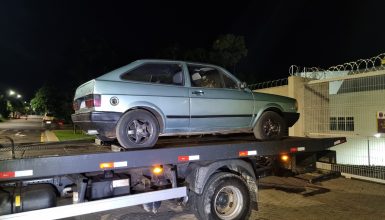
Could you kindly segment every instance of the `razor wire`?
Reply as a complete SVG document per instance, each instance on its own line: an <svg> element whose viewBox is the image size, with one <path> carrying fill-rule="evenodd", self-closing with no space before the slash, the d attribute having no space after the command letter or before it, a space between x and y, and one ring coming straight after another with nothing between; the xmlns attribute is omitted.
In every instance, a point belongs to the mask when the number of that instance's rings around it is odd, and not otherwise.
<svg viewBox="0 0 385 220"><path fill-rule="evenodd" d="M259 83L248 85L248 88L252 90L261 89L269 88L274 87L288 85L288 78L284 78L280 79L269 81Z"/></svg>
<svg viewBox="0 0 385 220"><path fill-rule="evenodd" d="M303 67L292 65L289 68L289 74L292 76L299 76L307 78L318 79L324 79L329 74L333 72L341 72L343 71L348 72L348 75L360 74L361 73L385 70L385 52L376 56L366 59L360 59L356 61L348 62L330 67L326 70L318 67Z"/></svg>

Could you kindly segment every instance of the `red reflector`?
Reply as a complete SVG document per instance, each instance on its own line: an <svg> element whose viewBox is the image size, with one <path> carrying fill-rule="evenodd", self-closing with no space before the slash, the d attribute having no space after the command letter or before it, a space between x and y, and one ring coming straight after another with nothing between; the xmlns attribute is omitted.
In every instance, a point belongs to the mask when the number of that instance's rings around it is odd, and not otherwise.
<svg viewBox="0 0 385 220"><path fill-rule="evenodd" d="M244 156L248 156L248 151L240 151L239 154L240 157Z"/></svg>
<svg viewBox="0 0 385 220"><path fill-rule="evenodd" d="M297 148L296 147L292 147L291 149L290 147L290 152L293 152L291 153L296 152L297 152Z"/></svg>
<svg viewBox="0 0 385 220"><path fill-rule="evenodd" d="M178 156L178 161L189 161L189 156Z"/></svg>
<svg viewBox="0 0 385 220"><path fill-rule="evenodd" d="M15 177L15 172L0 172L0 178L11 178Z"/></svg>

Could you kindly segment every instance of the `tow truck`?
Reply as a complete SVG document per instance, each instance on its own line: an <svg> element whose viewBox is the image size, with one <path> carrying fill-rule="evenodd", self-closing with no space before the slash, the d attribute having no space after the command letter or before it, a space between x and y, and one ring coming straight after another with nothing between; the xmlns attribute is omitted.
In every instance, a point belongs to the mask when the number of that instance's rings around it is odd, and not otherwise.
<svg viewBox="0 0 385 220"><path fill-rule="evenodd" d="M8 144L0 144L0 219L60 219L137 205L142 205L148 211L156 212L163 200L173 200L185 205L192 210L198 219L247 219L253 209L258 210L258 179L270 174L276 168L299 172L304 161L307 161L306 167L314 167L315 161L323 155L328 148L346 142L345 137L322 138L288 137L281 140L265 141L257 141L249 135L216 135L212 136L160 138L155 148L126 150L118 145L100 142L76 141L69 142L41 143L15 146L10 138Z"/></svg>

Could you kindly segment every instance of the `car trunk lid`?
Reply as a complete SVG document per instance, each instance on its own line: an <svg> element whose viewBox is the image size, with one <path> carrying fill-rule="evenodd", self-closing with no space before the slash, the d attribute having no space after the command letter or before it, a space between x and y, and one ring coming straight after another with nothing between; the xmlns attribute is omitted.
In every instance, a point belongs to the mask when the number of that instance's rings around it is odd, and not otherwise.
<svg viewBox="0 0 385 220"><path fill-rule="evenodd" d="M76 112L83 111L92 110L92 108L96 106L100 106L100 95L94 94L95 86L95 80L91 80L79 86L76 90L73 105L73 107Z"/></svg>

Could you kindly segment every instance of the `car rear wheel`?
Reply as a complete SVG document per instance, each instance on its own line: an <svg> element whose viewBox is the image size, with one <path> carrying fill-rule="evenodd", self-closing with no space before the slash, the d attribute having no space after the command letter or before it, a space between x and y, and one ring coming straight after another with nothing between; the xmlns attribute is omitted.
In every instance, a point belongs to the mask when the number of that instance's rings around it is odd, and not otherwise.
<svg viewBox="0 0 385 220"><path fill-rule="evenodd" d="M285 121L278 113L271 111L265 111L261 116L257 122L253 130L255 138L257 139L264 140L273 140L280 139L286 134L287 128Z"/></svg>
<svg viewBox="0 0 385 220"><path fill-rule="evenodd" d="M157 141L159 133L159 125L157 119L150 112L143 110L132 110L123 115L119 121L116 128L116 133L118 141L122 147L127 148L142 148L151 147L155 145Z"/></svg>

